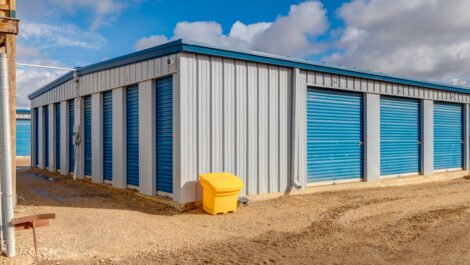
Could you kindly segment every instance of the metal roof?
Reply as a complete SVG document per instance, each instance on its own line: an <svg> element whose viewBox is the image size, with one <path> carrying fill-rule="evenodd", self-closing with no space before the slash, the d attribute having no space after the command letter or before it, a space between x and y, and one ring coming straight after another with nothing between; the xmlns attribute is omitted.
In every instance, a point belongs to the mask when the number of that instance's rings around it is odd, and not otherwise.
<svg viewBox="0 0 470 265"><path fill-rule="evenodd" d="M29 109L16 109L16 114L30 114L31 112L31 110Z"/></svg>
<svg viewBox="0 0 470 265"><path fill-rule="evenodd" d="M441 90L464 93L470 94L470 88L437 82L405 77L391 75L369 71L323 63L277 55L259 52L235 49L211 45L180 39L164 44L91 65L85 67L77 68L79 76L88 74L138 62L181 52L185 52L223 57L235 59L255 62L322 72L374 80ZM30 100L72 79L74 74L70 72L53 81L32 93L28 97Z"/></svg>

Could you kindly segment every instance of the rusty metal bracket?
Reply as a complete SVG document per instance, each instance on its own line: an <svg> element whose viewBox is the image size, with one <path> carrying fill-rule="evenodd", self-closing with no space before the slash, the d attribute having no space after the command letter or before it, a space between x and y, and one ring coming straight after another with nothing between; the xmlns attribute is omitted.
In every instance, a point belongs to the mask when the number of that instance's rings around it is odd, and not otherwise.
<svg viewBox="0 0 470 265"><path fill-rule="evenodd" d="M36 256L38 254L36 228L47 226L49 225L49 220L51 219L55 219L55 213L48 213L46 214L40 214L12 219L12 224L15 228L16 231L31 229L32 229L33 233L34 244Z"/></svg>

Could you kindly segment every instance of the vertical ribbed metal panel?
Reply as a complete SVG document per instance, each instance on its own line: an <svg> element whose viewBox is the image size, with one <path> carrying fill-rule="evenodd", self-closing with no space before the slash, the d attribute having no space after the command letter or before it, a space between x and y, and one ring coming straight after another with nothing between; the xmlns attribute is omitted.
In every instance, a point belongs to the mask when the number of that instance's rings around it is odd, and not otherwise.
<svg viewBox="0 0 470 265"><path fill-rule="evenodd" d="M463 168L463 105L450 103L435 102L434 105L434 170L445 169Z"/></svg>
<svg viewBox="0 0 470 265"><path fill-rule="evenodd" d="M44 143L45 141L44 150L44 165L46 168L49 167L49 105L47 105L43 107L44 109Z"/></svg>
<svg viewBox="0 0 470 265"><path fill-rule="evenodd" d="M69 172L73 173L74 172L75 154L74 135L73 130L74 132L75 118L75 103L73 99L69 101L69 129L69 144L68 142L69 148Z"/></svg>
<svg viewBox="0 0 470 265"><path fill-rule="evenodd" d="M87 176L91 176L92 174L92 111L91 96L88 96L84 98L85 110L85 126L84 130L85 136L84 134L85 148L85 175Z"/></svg>
<svg viewBox="0 0 470 265"><path fill-rule="evenodd" d="M34 126L35 136L34 134L35 140L35 158L34 165L37 166L38 166L39 162L38 151L39 146L38 131L39 128L38 123L39 123L38 118L38 112L39 112L38 108L34 108Z"/></svg>
<svg viewBox="0 0 470 265"><path fill-rule="evenodd" d="M381 156L380 171L381 176L409 173L419 173L421 162L421 141L420 100L392 97L388 97L382 96L380 102L380 136L381 140L380 149Z"/></svg>
<svg viewBox="0 0 470 265"><path fill-rule="evenodd" d="M60 103L56 103L55 106L55 122L56 126L55 131L55 140L56 144L55 147L56 147L55 151L55 155L56 169L59 170L60 170L61 158L60 151L61 147L60 149L61 141L60 143L61 136L60 138L61 132L61 123L60 114L61 110L60 107Z"/></svg>
<svg viewBox="0 0 470 265"><path fill-rule="evenodd" d="M127 184L134 186L139 186L139 117L138 84L127 88L127 154Z"/></svg>
<svg viewBox="0 0 470 265"><path fill-rule="evenodd" d="M31 154L31 120L16 120L16 155L19 156L30 156Z"/></svg>
<svg viewBox="0 0 470 265"><path fill-rule="evenodd" d="M170 55L121 66L80 76L80 81L79 86L80 96L85 96L90 94L97 93L120 87L124 87L147 80L160 78L176 72L178 68L177 54ZM32 107L36 107L56 102L68 100L76 96L74 88L75 84L73 80L70 80L35 98L31 101ZM167 64L168 59L175 63Z"/></svg>
<svg viewBox="0 0 470 265"><path fill-rule="evenodd" d="M345 92L312 88L307 89L307 178L308 182L324 181L331 181L358 178L363 178L363 96L359 93Z"/></svg>
<svg viewBox="0 0 470 265"><path fill-rule="evenodd" d="M112 90L103 93L103 176L105 180L112 181L112 161L113 157L112 152Z"/></svg>
<svg viewBox="0 0 470 265"><path fill-rule="evenodd" d="M235 174L242 179L245 184L242 193L251 195L268 192L283 192L288 190L290 177L291 142L290 135L291 121L292 69L249 62L201 55L183 54L181 60L181 72L179 88L175 87L181 106L174 106L180 110L179 116L182 135L177 135L182 148L174 156L180 156L181 170L181 180L185 198L198 199L200 195L198 181L199 174L217 171L225 171Z"/></svg>
<svg viewBox="0 0 470 265"><path fill-rule="evenodd" d="M156 89L156 154L157 162L156 166L157 186L157 190L169 193L173 193L173 81L172 76L157 80Z"/></svg>

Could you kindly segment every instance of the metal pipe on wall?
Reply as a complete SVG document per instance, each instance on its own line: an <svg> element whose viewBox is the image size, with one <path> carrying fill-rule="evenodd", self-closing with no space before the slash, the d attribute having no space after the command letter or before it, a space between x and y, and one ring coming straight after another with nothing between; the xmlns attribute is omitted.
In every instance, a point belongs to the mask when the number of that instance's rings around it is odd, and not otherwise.
<svg viewBox="0 0 470 265"><path fill-rule="evenodd" d="M4 220L6 243L6 255L13 258L16 254L15 243L15 229L11 222L14 216L13 205L13 185L11 139L10 130L10 119L8 73L8 63L6 54L0 54L0 131L0 152L2 160L2 173L1 171L3 194L2 192L3 210L2 214Z"/></svg>
<svg viewBox="0 0 470 265"><path fill-rule="evenodd" d="M291 105L292 109L292 120L291 118L292 123L291 127L292 133L291 146L291 172L290 181L291 187L298 189L302 188L302 184L300 182L300 145L300 134L299 125L300 121L299 116L299 101L302 100L298 91L300 70L298 68L294 68L292 78L293 83L292 88L292 101ZM302 89L307 89L305 88L299 88Z"/></svg>
<svg viewBox="0 0 470 265"><path fill-rule="evenodd" d="M78 112L79 113L78 126L77 124L77 120L75 120L75 124L73 130L75 131L73 132L74 138L74 147L75 155L73 180L77 180L77 176L80 177L78 174L82 174L79 171L79 163L81 155L81 145L80 147L81 141L80 129L81 123L81 114L82 110L80 93L79 92L79 76L78 69L75 69L74 73L73 73L75 88L76 97L74 107L75 107L75 111L74 113ZM78 109L77 111L77 107L78 105Z"/></svg>

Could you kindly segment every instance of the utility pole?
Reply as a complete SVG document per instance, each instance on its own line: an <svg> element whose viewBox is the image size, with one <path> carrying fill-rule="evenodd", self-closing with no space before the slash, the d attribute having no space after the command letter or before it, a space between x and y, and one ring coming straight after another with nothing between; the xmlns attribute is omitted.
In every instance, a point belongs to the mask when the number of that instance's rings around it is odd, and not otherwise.
<svg viewBox="0 0 470 265"><path fill-rule="evenodd" d="M2 173L2 202L3 228L6 244L6 254L9 258L15 256L15 246L14 229L11 223L13 216L13 210L16 194L16 111L16 36L19 31L19 21L16 17L16 0L0 0L0 56L3 72L1 75L1 87L7 89L2 93L2 97L0 109L4 114L9 112L8 116L3 115L0 120L4 128L9 128L10 134L3 135L0 142L2 147L8 148L8 150L2 150L2 155L8 157L1 157L4 163Z"/></svg>

